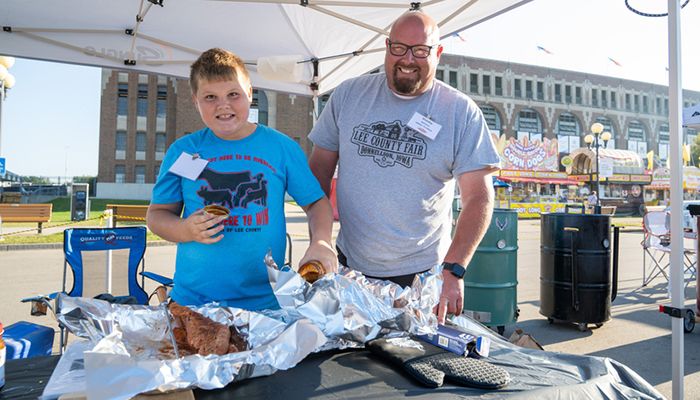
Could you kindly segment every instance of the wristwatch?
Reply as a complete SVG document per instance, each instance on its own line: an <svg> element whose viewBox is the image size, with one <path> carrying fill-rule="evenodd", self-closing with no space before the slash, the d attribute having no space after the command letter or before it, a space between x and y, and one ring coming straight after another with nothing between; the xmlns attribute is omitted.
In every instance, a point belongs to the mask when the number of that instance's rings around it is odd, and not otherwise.
<svg viewBox="0 0 700 400"><path fill-rule="evenodd" d="M460 264L456 263L443 262L442 265L443 269L446 270L450 271L453 275L461 279L463 278L466 273L466 268Z"/></svg>

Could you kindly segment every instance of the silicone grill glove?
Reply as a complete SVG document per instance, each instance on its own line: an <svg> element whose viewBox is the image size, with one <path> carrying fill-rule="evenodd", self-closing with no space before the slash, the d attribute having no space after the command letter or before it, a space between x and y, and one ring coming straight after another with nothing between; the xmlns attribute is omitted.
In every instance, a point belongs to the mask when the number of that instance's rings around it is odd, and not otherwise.
<svg viewBox="0 0 700 400"><path fill-rule="evenodd" d="M433 388L440 387L446 378L455 384L484 389L498 389L506 386L510 380L510 376L503 368L492 365L487 362L454 354L427 343L422 343L406 337L386 339L376 339L367 343L366 347L375 355L403 369L412 377L422 385Z"/></svg>

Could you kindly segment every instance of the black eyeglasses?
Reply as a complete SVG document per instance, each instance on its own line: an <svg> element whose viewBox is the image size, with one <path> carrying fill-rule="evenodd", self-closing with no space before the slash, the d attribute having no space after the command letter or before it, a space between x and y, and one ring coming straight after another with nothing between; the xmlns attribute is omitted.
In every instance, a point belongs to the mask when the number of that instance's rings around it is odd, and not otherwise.
<svg viewBox="0 0 700 400"><path fill-rule="evenodd" d="M397 42L393 42L387 38L386 43L390 53L394 56L404 56L410 49L414 57L419 58L427 58L430 54L431 50L439 44L429 45L415 45L411 46L401 43Z"/></svg>

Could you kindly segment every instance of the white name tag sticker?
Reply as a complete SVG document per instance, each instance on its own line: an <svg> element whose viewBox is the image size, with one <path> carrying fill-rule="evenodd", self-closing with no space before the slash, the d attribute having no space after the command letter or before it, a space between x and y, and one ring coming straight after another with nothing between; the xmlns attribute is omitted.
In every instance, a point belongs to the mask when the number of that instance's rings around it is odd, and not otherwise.
<svg viewBox="0 0 700 400"><path fill-rule="evenodd" d="M169 169L169 172L191 180L196 180L208 163L208 161L193 155L183 152Z"/></svg>
<svg viewBox="0 0 700 400"><path fill-rule="evenodd" d="M433 140L441 129L441 125L433 121L421 114L416 111L408 123L407 126L417 131L428 138Z"/></svg>

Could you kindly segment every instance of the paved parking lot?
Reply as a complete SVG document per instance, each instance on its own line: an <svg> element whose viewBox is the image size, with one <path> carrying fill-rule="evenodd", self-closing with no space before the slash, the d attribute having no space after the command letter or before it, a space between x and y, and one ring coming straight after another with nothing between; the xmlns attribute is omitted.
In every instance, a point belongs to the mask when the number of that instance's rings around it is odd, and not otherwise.
<svg viewBox="0 0 700 400"><path fill-rule="evenodd" d="M629 366L667 397L671 397L671 341L670 318L658 312L658 304L668 304L666 281L662 278L658 278L645 287L641 287L642 273L642 234L637 231L622 234L617 298L611 305L612 318L601 327L580 332L574 324L559 323L551 324L539 313L540 293L540 220L519 220L518 225L518 304L520 315L516 323L506 326L505 336L509 336L516 327L528 332L549 351L613 358ZM62 250L58 248L0 251L0 272L3 284L0 293L0 321L7 325L22 319L54 327L55 323L48 317L29 317L29 305L18 303L22 297L59 290L62 277ZM685 335L685 398L700 398L700 354L697 350L700 345L700 326L694 332ZM293 238L293 259L295 264L303 254L308 237L304 213L297 207L289 205L287 215L290 233ZM172 275L175 256L175 246L152 245L147 249L145 269L167 275ZM695 282L686 288L686 307L694 307ZM153 290L153 285L147 284L147 291Z"/></svg>

